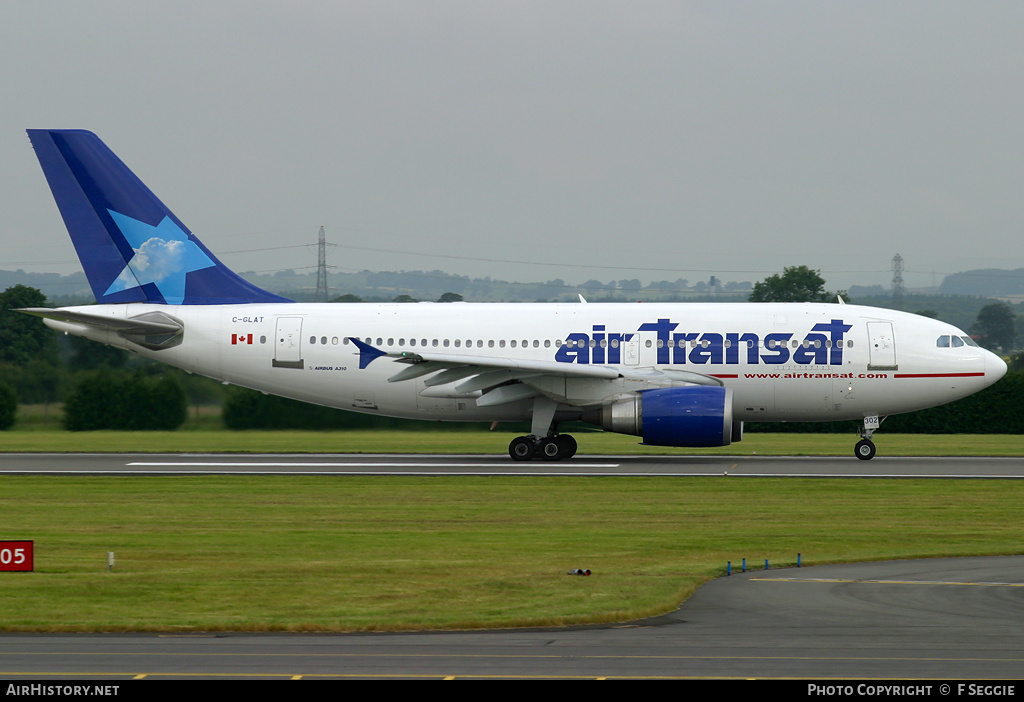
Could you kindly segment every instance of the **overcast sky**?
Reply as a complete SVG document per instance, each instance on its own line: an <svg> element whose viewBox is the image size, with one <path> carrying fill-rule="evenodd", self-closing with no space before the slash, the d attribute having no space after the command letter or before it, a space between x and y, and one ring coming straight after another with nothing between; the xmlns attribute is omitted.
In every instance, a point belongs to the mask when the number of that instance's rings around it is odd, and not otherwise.
<svg viewBox="0 0 1024 702"><path fill-rule="evenodd" d="M929 286L950 272L979 267L1024 268L1024 2L665 2L533 1L197 2L3 0L0 17L0 268L69 273L81 269L24 131L28 128L85 128L102 138L220 258L234 269L267 271L315 266L317 229L326 227L330 264L343 271L437 269L456 274L526 280L690 279L759 280L792 264L821 269L831 289L890 281L893 254L904 256L908 286Z"/></svg>

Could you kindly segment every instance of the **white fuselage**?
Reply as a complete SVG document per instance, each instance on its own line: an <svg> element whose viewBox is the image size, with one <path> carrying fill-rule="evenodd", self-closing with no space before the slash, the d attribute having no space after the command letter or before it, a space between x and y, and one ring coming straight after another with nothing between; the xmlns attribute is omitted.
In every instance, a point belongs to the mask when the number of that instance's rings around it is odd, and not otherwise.
<svg viewBox="0 0 1024 702"><path fill-rule="evenodd" d="M529 419L532 404L528 399L478 407L479 392L457 391L458 382L429 386L424 377L388 382L406 366L385 355L360 368L358 349L347 338L355 337L387 353L442 354L598 366L628 371L628 378L600 382L555 378L543 381L558 384L551 394L570 407L597 406L623 394L649 387L641 376L645 370L694 373L718 379L733 392L733 417L741 421L830 421L906 412L939 405L974 393L1001 378L1007 366L996 355L963 341L964 333L946 323L911 314L853 305L745 303L679 304L528 304L465 303L162 305L139 303L68 308L125 319L158 310L183 322L184 331L180 345L158 350L145 349L113 333L65 321L45 320L53 328L128 349L194 373L273 394L342 409L411 418L464 421Z"/></svg>

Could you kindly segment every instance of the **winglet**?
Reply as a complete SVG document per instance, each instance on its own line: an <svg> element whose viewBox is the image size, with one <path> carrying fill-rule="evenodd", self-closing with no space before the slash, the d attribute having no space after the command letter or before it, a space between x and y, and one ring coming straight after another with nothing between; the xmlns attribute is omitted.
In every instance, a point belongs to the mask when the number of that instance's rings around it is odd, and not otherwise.
<svg viewBox="0 0 1024 702"><path fill-rule="evenodd" d="M355 345L359 351L359 366L360 370L365 369L372 361L381 356L386 355L386 352L376 348L354 337L346 337Z"/></svg>
<svg viewBox="0 0 1024 702"><path fill-rule="evenodd" d="M230 304L257 302L291 302L248 283L222 264L108 147L95 134L82 130L27 130L30 139L98 303L147 302L169 304Z"/></svg>

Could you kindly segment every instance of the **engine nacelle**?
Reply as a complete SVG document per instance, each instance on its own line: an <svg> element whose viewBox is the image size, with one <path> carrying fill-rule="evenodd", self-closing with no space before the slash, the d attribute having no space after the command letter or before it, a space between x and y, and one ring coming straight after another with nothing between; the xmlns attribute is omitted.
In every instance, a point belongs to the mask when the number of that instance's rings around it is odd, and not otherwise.
<svg viewBox="0 0 1024 702"><path fill-rule="evenodd" d="M724 387L703 386L652 389L641 391L625 399L613 402L601 408L600 424L606 431L643 436L643 444L680 447L704 447L725 446L742 439L742 422L734 422L732 410L732 390Z"/></svg>

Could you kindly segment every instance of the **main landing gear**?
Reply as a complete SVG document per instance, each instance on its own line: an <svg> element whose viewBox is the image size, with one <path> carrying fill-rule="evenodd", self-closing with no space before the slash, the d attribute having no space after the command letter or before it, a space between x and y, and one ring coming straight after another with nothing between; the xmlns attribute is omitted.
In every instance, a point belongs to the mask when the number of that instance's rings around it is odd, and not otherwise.
<svg viewBox="0 0 1024 702"><path fill-rule="evenodd" d="M512 459L518 461L528 461L536 459L555 461L571 458L577 452L577 442L571 435L558 433L554 417L559 403L542 396L534 399L530 435L517 437L509 444L509 454Z"/></svg>
<svg viewBox="0 0 1024 702"><path fill-rule="evenodd" d="M878 415L864 416L861 435L862 439L855 445L854 453L857 458L861 460L870 460L876 455L876 448L874 444L871 440L872 434L879 428L880 422Z"/></svg>
<svg viewBox="0 0 1024 702"><path fill-rule="evenodd" d="M509 445L509 454L514 461L527 461L537 459L549 461L558 461L572 457L577 452L577 442L570 434L558 434L539 438L533 435L516 437Z"/></svg>

